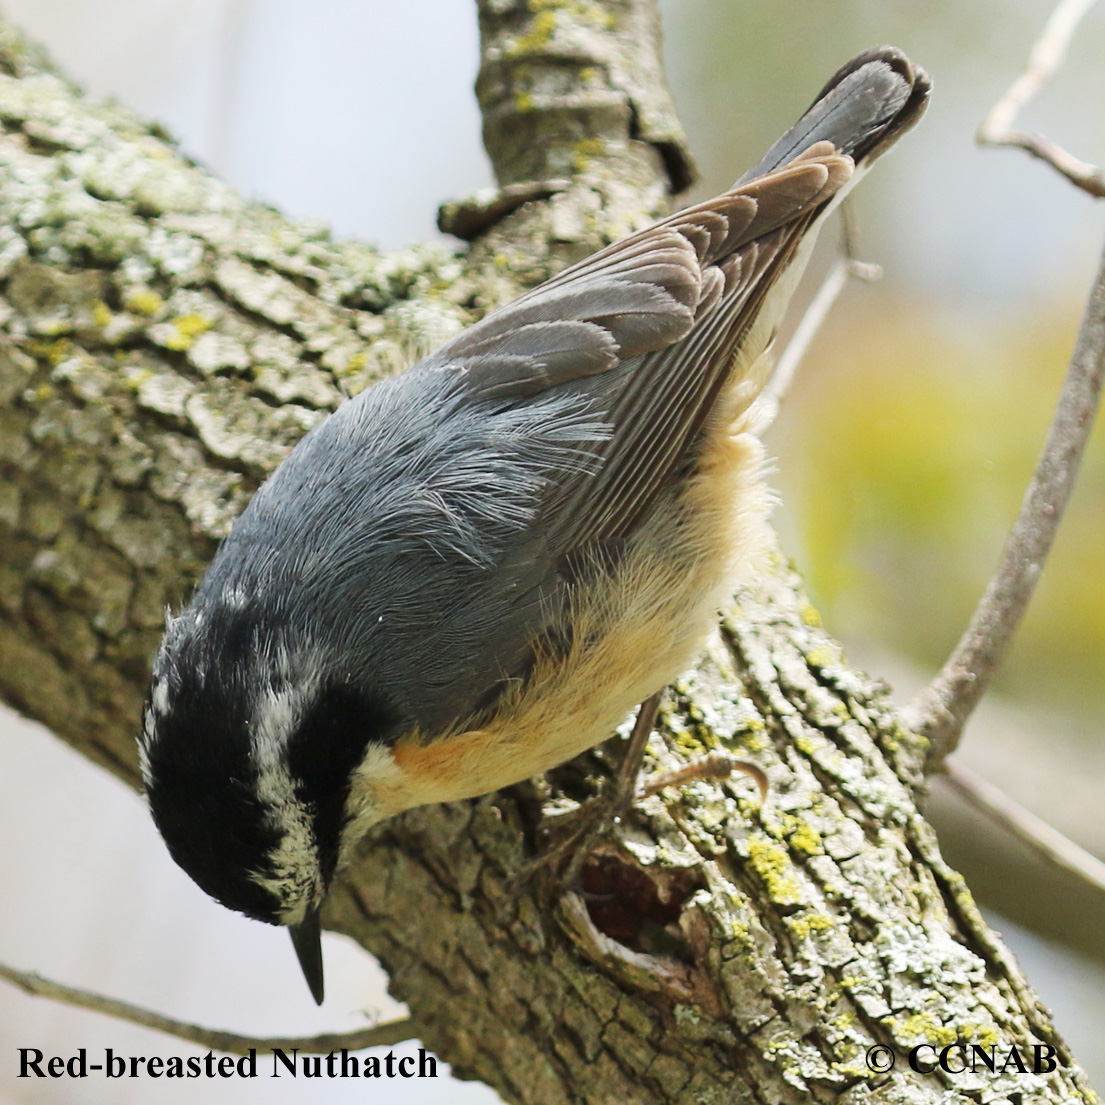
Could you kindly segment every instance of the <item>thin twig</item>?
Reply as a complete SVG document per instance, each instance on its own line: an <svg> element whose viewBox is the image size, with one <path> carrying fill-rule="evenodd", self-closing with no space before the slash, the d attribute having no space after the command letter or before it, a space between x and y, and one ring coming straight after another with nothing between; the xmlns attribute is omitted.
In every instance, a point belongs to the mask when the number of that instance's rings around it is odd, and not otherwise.
<svg viewBox="0 0 1105 1105"><path fill-rule="evenodd" d="M957 746L964 724L984 694L1006 652L1036 586L1066 507L1095 417L1105 379L1105 258L1103 254L1083 317L1048 439L1023 500L1020 513L1005 543L998 566L962 638L934 681L902 713L907 727L931 740L930 765L936 767Z"/></svg>
<svg viewBox="0 0 1105 1105"><path fill-rule="evenodd" d="M344 1048L351 1051L377 1046L389 1046L416 1037L419 1030L413 1018L403 1018L345 1033L334 1033L302 1038L262 1038L245 1036L221 1030L214 1030L171 1019L138 1006L58 983L31 972L23 972L0 963L0 977L32 995L46 997L58 1002L92 1010L126 1022L152 1029L205 1047L235 1055L248 1055L251 1049L266 1051L278 1048L288 1051L294 1049L307 1054L327 1054Z"/></svg>
<svg viewBox="0 0 1105 1105"><path fill-rule="evenodd" d="M904 712L910 727L933 740L930 762L938 765L956 746L967 718L987 689L1026 608L1059 525L1096 412L1105 370L1105 290L1105 261L1104 257L1083 320L1049 437L1015 525L1003 549L1001 561L963 637L935 680ZM1017 146L1048 161L1079 187L1096 195L1105 195L1105 174L1072 158L1040 137L1011 130L1014 118L1062 64L1076 26L1095 0L1060 0L1034 47L1025 71L992 108L976 135L980 144Z"/></svg>
<svg viewBox="0 0 1105 1105"><path fill-rule="evenodd" d="M757 426L760 432L774 422L799 366L814 338L820 329L850 277L871 281L879 280L883 274L880 266L855 259L853 246L854 232L849 213L847 200L841 207L843 231L844 255L834 262L774 367L771 377L757 400Z"/></svg>
<svg viewBox="0 0 1105 1105"><path fill-rule="evenodd" d="M947 781L975 807L1005 827L1024 843L1048 861L1062 868L1098 891L1105 891L1105 864L1025 808L997 787L961 765L949 761L944 765Z"/></svg>
<svg viewBox="0 0 1105 1105"><path fill-rule="evenodd" d="M1017 147L1048 163L1079 188L1096 197L1105 197L1105 170L1078 160L1042 135L1012 129L1013 121L1019 113L1057 71L1065 59L1074 31L1095 0L1060 0L1032 49L1026 69L995 104L977 131L976 140L979 145L997 145Z"/></svg>

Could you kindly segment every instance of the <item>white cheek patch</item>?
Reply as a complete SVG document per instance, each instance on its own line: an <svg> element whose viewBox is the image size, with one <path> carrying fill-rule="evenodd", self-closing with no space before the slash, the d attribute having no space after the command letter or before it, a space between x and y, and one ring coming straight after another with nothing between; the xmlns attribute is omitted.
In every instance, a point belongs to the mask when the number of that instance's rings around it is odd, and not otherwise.
<svg viewBox="0 0 1105 1105"><path fill-rule="evenodd" d="M389 748L371 742L367 747L363 760L353 775L345 810L347 826L342 836L338 865L342 866L351 859L356 845L369 829L395 811L384 808L380 795L380 791L401 790L404 782L402 772L396 763Z"/></svg>
<svg viewBox="0 0 1105 1105"><path fill-rule="evenodd" d="M300 716L306 694L299 689L278 691L269 689L261 692L253 712L251 740L254 760L262 769L262 778L268 769L280 766L286 757L289 741ZM268 800L262 791L261 797Z"/></svg>

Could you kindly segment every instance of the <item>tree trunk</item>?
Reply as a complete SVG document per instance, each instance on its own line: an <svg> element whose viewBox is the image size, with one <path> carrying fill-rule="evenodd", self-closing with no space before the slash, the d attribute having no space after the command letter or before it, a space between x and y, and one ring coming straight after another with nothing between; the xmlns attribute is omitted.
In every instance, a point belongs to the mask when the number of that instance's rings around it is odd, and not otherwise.
<svg viewBox="0 0 1105 1105"><path fill-rule="evenodd" d="M662 79L654 0L480 0L483 62L477 88L500 193L445 206L443 223L474 241L459 257L433 244L384 255L247 203L177 153L169 138L118 107L88 103L19 32L0 22L0 466L0 695L132 785L139 784L134 736L165 609L185 599L235 515L298 437L341 401L568 262L656 216L694 173ZM690 786L645 800L611 835L583 871L589 898L515 880L549 827L608 770L609 746L537 780L481 800L416 810L381 827L330 897L325 919L379 957L429 1045L463 1077L481 1078L513 1102L1072 1102L1094 1097L1007 950L983 922L961 878L947 867L918 808L925 748L900 725L879 686L846 665L784 558L775 552L734 602L707 654L668 696L651 752L659 767L720 747L756 761L770 776L770 793L762 809L748 779ZM927 1068L942 1046L991 1047L1003 1074L911 1071L905 1054L916 1045ZM1019 1071L1011 1047L1031 1064L1035 1044L1055 1048L1055 1071ZM891 1073L866 1063L874 1044L898 1054Z"/></svg>

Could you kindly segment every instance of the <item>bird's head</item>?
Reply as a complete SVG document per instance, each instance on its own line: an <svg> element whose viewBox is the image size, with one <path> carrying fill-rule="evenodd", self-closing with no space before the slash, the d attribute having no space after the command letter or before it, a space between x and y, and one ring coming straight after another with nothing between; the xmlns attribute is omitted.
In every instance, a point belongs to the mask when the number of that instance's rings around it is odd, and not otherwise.
<svg viewBox="0 0 1105 1105"><path fill-rule="evenodd" d="M349 681L327 672L309 647L285 648L278 633L234 610L194 607L171 624L156 661L139 743L144 783L152 816L174 859L202 889L226 907L263 922L287 926L314 998L321 1003L323 990L319 910L348 844L353 820L359 836L367 821L363 795L356 796L355 777L374 753L387 754L381 738L391 727L387 710Z"/></svg>

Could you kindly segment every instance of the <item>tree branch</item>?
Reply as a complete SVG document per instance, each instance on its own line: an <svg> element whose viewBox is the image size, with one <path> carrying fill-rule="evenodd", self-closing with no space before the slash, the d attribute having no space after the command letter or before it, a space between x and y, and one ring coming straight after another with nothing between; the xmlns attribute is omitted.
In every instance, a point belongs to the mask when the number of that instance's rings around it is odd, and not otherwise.
<svg viewBox="0 0 1105 1105"><path fill-rule="evenodd" d="M976 140L979 145L1010 146L1019 148L1049 164L1079 188L1096 197L1105 197L1105 170L1080 161L1042 135L1013 130L1011 125L1019 113L1063 65L1075 29L1096 0L1060 0L1033 48L1025 71L995 104L977 131Z"/></svg>
<svg viewBox="0 0 1105 1105"><path fill-rule="evenodd" d="M352 1051L379 1046L389 1046L416 1037L419 1031L413 1018L403 1018L345 1033L331 1033L311 1037L261 1038L205 1028L169 1018L138 1006L58 983L31 972L24 972L0 963L0 977L31 995L44 997L60 1003L87 1009L209 1048L236 1055L249 1055L251 1050L263 1051L296 1049L307 1054L326 1054L344 1049Z"/></svg>
<svg viewBox="0 0 1105 1105"><path fill-rule="evenodd" d="M1105 864L1021 805L1003 791L964 766L953 761L944 764L945 779L973 806L1004 827L1048 862L1056 865L1099 892L1105 892Z"/></svg>
<svg viewBox="0 0 1105 1105"><path fill-rule="evenodd" d="M482 44L481 63L476 88L484 120L484 143L500 186L556 178L603 177L620 189L631 179L655 189L659 178L669 193L681 193L694 182L696 170L670 96L661 61L659 11L651 0L609 0L584 4L515 0L477 0Z"/></svg>
<svg viewBox="0 0 1105 1105"><path fill-rule="evenodd" d="M1024 498L1018 517L1002 551L999 565L959 643L933 682L902 713L909 728L933 741L930 764L935 769L957 745L967 719L985 693L1010 644L1036 586L1061 521L1093 425L1105 378L1105 257L1104 253L1082 318L1068 370L1045 446Z"/></svg>
<svg viewBox="0 0 1105 1105"><path fill-rule="evenodd" d="M850 205L846 199L841 208L843 255L834 262L796 328L789 342L778 359L768 383L756 401L758 410L757 426L761 432L775 420L800 364L850 278L874 282L882 277L882 269L878 265L858 260L855 256L853 228L850 215Z"/></svg>

